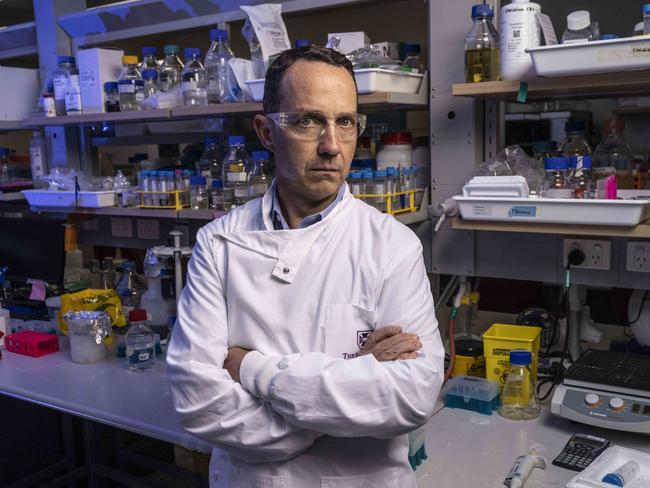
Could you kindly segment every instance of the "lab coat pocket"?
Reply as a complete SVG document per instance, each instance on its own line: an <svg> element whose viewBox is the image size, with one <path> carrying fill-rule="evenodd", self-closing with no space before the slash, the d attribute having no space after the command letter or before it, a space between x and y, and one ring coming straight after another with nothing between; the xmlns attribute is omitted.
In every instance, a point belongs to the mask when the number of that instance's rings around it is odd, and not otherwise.
<svg viewBox="0 0 650 488"><path fill-rule="evenodd" d="M354 304L332 304L327 306L325 324L325 338L326 346L325 351L329 356L350 359L356 357L360 348L365 344L368 336L376 327L376 313Z"/></svg>
<svg viewBox="0 0 650 488"><path fill-rule="evenodd" d="M217 450L213 450L210 465L210 473L209 488L285 488L285 484L284 477L276 476L260 475L234 464L229 456Z"/></svg>
<svg viewBox="0 0 650 488"><path fill-rule="evenodd" d="M354 476L336 477L321 477L320 488L395 488L399 486L399 482L396 468L390 468L381 470L373 473Z"/></svg>

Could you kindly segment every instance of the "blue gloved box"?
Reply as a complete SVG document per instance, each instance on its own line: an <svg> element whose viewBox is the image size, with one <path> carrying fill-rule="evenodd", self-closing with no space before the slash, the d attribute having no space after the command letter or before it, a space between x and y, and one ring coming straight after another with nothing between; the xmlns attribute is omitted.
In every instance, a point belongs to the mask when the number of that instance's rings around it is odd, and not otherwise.
<svg viewBox="0 0 650 488"><path fill-rule="evenodd" d="M482 378L466 376L456 376L449 381L445 403L446 406L452 408L459 408L473 411L490 416L494 410L497 410L500 404L500 388L498 382Z"/></svg>

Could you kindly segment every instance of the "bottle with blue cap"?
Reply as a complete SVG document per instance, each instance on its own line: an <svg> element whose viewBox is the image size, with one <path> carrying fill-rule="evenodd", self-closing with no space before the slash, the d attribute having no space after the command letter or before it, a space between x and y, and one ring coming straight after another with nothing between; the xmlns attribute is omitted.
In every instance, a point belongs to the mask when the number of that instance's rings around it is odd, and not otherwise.
<svg viewBox="0 0 650 488"><path fill-rule="evenodd" d="M249 194L249 176L254 168L254 166L245 144L245 137L238 135L232 135L228 137L228 144L229 150L223 162L223 175L222 179L224 183L224 206L227 211L237 206L242 205L250 199Z"/></svg>
<svg viewBox="0 0 650 488"><path fill-rule="evenodd" d="M363 172L359 171L355 171L350 174L349 179L350 190L353 196L357 197L359 195L363 194L364 190L363 189Z"/></svg>
<svg viewBox="0 0 650 488"><path fill-rule="evenodd" d="M261 197L269 190L273 178L270 161L270 155L269 151L263 150L252 152L253 169L249 177L250 185L249 184L250 199Z"/></svg>
<svg viewBox="0 0 650 488"><path fill-rule="evenodd" d="M650 3L645 3L642 8L643 18L643 34L650 34Z"/></svg>
<svg viewBox="0 0 650 488"><path fill-rule="evenodd" d="M570 186L567 181L567 177L569 169L569 158L563 156L561 157L551 157L545 158L544 166L545 168L545 176L541 185L541 196L545 198L572 198L573 194Z"/></svg>
<svg viewBox="0 0 650 488"><path fill-rule="evenodd" d="M566 136L560 145L559 150L560 155L568 157L577 156L592 155L592 148L586 140L585 137L585 131L586 127L584 121L578 120L570 120L565 123L565 130Z"/></svg>
<svg viewBox="0 0 650 488"><path fill-rule="evenodd" d="M386 199L385 195L387 194L387 170L379 170L373 172L373 180L371 193L375 195L369 203L381 212L385 212L387 209Z"/></svg>
<svg viewBox="0 0 650 488"><path fill-rule="evenodd" d="M501 396L501 405L498 412L504 417L513 420L531 420L538 417L541 409L537 398L533 376L531 369L532 359L532 355L531 351L520 349L516 349L509 351L510 367L508 370L505 383Z"/></svg>
<svg viewBox="0 0 650 488"><path fill-rule="evenodd" d="M467 83L494 81L499 81L499 35L492 23L494 15L491 5L485 4L479 4L472 7L472 16L473 24L465 40L465 79Z"/></svg>
<svg viewBox="0 0 650 488"><path fill-rule="evenodd" d="M207 209L209 208L209 201L206 184L206 178L202 176L192 176L190 179L190 207L192 210Z"/></svg>
<svg viewBox="0 0 650 488"><path fill-rule="evenodd" d="M569 159L569 171L568 182L573 192L573 197L579 199L591 199L595 198L596 184L592 176L592 156L574 156Z"/></svg>
<svg viewBox="0 0 650 488"><path fill-rule="evenodd" d="M208 104L207 93L207 75L200 58L200 48L185 48L185 66L181 74L181 89L185 106L196 106Z"/></svg>
<svg viewBox="0 0 650 488"><path fill-rule="evenodd" d="M206 54L204 64L208 79L207 93L208 103L221 103L225 101L228 89L228 66L229 60L233 58L234 54L229 45L227 31L223 29L212 29L210 33L211 44Z"/></svg>
<svg viewBox="0 0 650 488"><path fill-rule="evenodd" d="M157 93L158 89L157 84L158 74L158 70L153 68L145 68L142 72L144 82L144 86L143 91L145 99Z"/></svg>
<svg viewBox="0 0 650 488"><path fill-rule="evenodd" d="M76 62L74 56L58 56L57 61L57 67L52 74L52 78L54 93L56 116L66 115L66 92L68 85L68 81L71 75L79 75L78 70L76 66Z"/></svg>
<svg viewBox="0 0 650 488"><path fill-rule="evenodd" d="M157 48L152 46L143 46L142 49L142 62L138 65L139 69L143 70L148 69L153 69L158 70L159 66L158 60L156 58Z"/></svg>
<svg viewBox="0 0 650 488"><path fill-rule="evenodd" d="M624 487L638 475L640 471L640 465L635 461L629 460L614 471L606 474L602 479L602 482L619 487Z"/></svg>
<svg viewBox="0 0 650 488"><path fill-rule="evenodd" d="M159 90L163 92L171 91L180 84L180 76L184 66L179 57L179 47L176 45L164 45L164 58L159 69Z"/></svg>

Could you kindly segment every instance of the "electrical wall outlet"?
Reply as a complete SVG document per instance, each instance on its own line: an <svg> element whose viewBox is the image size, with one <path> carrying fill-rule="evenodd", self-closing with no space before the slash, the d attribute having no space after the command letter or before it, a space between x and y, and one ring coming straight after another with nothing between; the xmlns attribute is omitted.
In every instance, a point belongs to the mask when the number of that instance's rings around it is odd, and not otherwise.
<svg viewBox="0 0 650 488"><path fill-rule="evenodd" d="M576 239L564 239L563 244L563 266L566 268L568 261L568 256L570 252L576 249L581 250L584 254L585 258L583 264L571 266L574 268L579 269L608 270L611 268L611 242L604 240Z"/></svg>
<svg viewBox="0 0 650 488"><path fill-rule="evenodd" d="M634 272L643 272L650 273L650 242L632 241L627 242L626 257L626 270Z"/></svg>

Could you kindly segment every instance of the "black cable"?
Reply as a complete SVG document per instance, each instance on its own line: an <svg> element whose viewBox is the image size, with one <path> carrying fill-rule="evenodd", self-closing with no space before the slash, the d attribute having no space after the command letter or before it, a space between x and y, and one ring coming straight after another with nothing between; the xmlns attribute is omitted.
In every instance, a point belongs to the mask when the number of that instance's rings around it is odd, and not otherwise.
<svg viewBox="0 0 650 488"><path fill-rule="evenodd" d="M635 319L631 321L629 321L629 325L633 324L639 320L642 314L646 301L648 301L648 296L649 290L645 290L643 297L639 310Z"/></svg>

